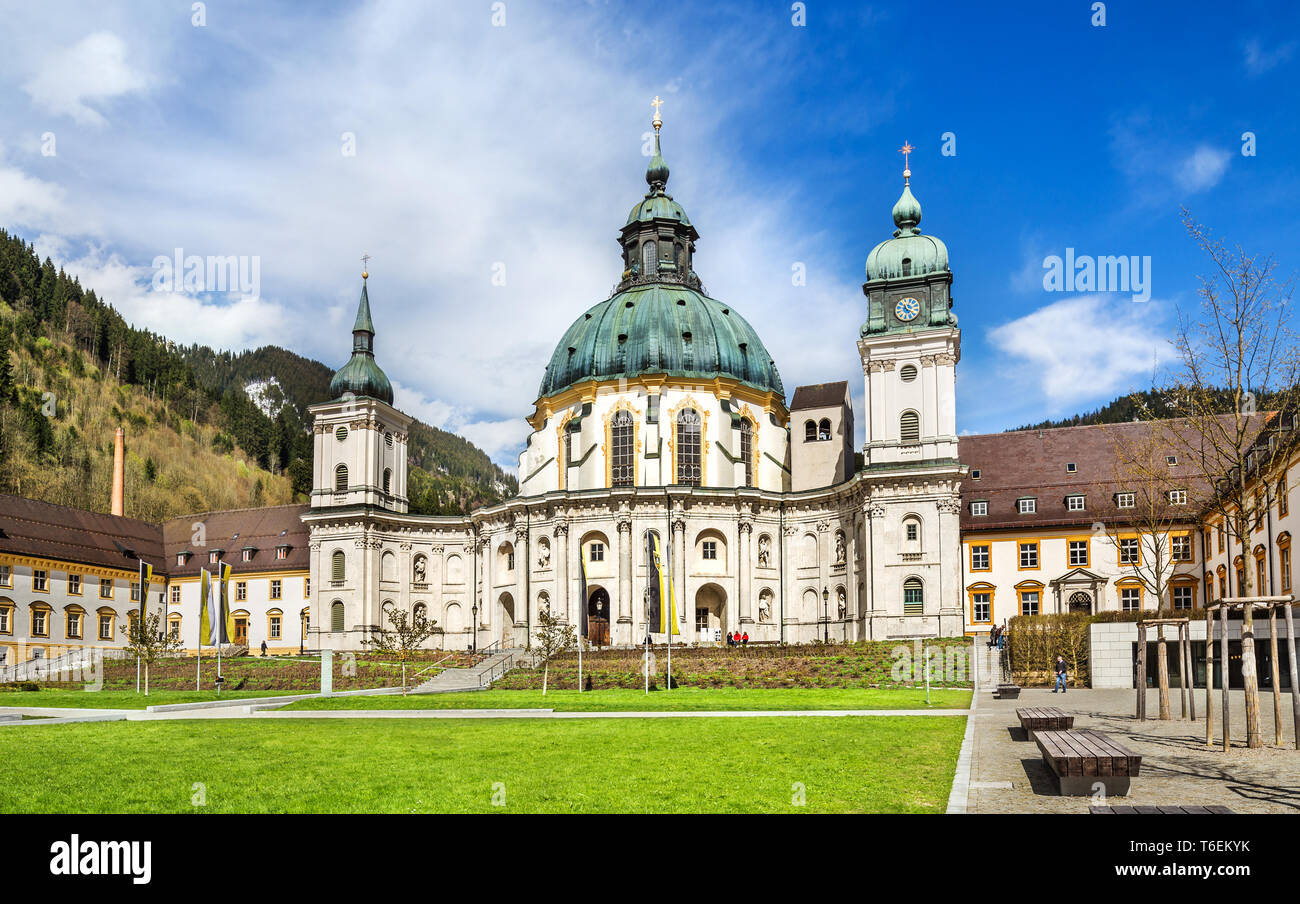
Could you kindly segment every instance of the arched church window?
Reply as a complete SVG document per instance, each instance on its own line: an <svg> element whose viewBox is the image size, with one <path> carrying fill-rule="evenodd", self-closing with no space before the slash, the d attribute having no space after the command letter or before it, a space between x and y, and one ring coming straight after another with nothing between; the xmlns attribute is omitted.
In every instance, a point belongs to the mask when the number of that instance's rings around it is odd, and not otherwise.
<svg viewBox="0 0 1300 904"><path fill-rule="evenodd" d="M341 581L345 580L346 569L345 564L346 560L344 551L336 550L332 555L331 579L334 581Z"/></svg>
<svg viewBox="0 0 1300 904"><path fill-rule="evenodd" d="M699 413L693 409L687 408L680 412L677 419L677 483L696 486L701 485L701 419Z"/></svg>
<svg viewBox="0 0 1300 904"><path fill-rule="evenodd" d="M829 419L823 418L820 422L818 428L818 439L821 441L827 441L831 439L831 424Z"/></svg>
<svg viewBox="0 0 1300 904"><path fill-rule="evenodd" d="M740 455L744 465L744 486L749 487L754 486L753 462L753 427L749 420L741 420L740 431Z"/></svg>
<svg viewBox="0 0 1300 904"><path fill-rule="evenodd" d="M900 420L900 439L906 443L914 443L919 441L919 416L917 412L913 411L907 411L902 414Z"/></svg>
<svg viewBox="0 0 1300 904"><path fill-rule="evenodd" d="M340 601L334 601L331 607L331 631L336 632L341 632L345 630L345 611L344 604Z"/></svg>
<svg viewBox="0 0 1300 904"><path fill-rule="evenodd" d="M386 496L391 493L391 477L392 473L391 469L385 469L383 476L383 492Z"/></svg>
<svg viewBox="0 0 1300 904"><path fill-rule="evenodd" d="M614 413L611 423L611 442L612 446L611 469L611 482L613 486L634 486L635 456L633 432L634 418L630 411L623 409Z"/></svg>
<svg viewBox="0 0 1300 904"><path fill-rule="evenodd" d="M657 243L652 240L644 243L642 250L642 275L649 275L657 272L658 254Z"/></svg>
<svg viewBox="0 0 1300 904"><path fill-rule="evenodd" d="M811 419L805 422L805 442L811 442L816 440L817 430L815 422Z"/></svg>
<svg viewBox="0 0 1300 904"><path fill-rule="evenodd" d="M347 466L340 464L335 470L335 493L341 493L346 492L349 486Z"/></svg>

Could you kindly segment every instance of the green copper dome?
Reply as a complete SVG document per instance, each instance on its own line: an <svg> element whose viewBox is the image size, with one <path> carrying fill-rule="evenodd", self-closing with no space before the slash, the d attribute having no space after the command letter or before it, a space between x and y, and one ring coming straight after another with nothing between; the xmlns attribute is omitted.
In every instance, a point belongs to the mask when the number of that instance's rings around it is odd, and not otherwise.
<svg viewBox="0 0 1300 904"><path fill-rule="evenodd" d="M923 234L916 228L921 220L921 207L906 182L902 194L893 209L893 218L896 228L893 238L881 242L869 253L866 263L867 281L921 275L949 270L947 246L937 237Z"/></svg>
<svg viewBox="0 0 1300 904"><path fill-rule="evenodd" d="M657 374L697 378L731 377L755 389L772 392L784 400L784 389L773 360L750 324L729 306L708 296L693 269L694 240L699 236L682 207L663 191L670 173L659 148L659 120L655 120L655 153L645 175L650 190L631 212L618 238L625 269L611 297L589 309L566 330L551 359L539 388L539 397L548 397L582 382Z"/></svg>
<svg viewBox="0 0 1300 904"><path fill-rule="evenodd" d="M330 394L333 399L341 399L347 394L359 397L375 398L391 405L393 401L393 390L390 382L374 359L373 348L374 328L369 306L367 286L363 283L363 288L353 329L354 340L352 358L333 375L330 385Z"/></svg>
<svg viewBox="0 0 1300 904"><path fill-rule="evenodd" d="M627 288L589 309L570 326L556 348L542 381L538 396L548 397L580 382L662 373L674 376L708 378L720 375L733 378L756 389L771 391L784 399L784 390L775 363L751 325L729 306L685 285L654 283Z"/></svg>

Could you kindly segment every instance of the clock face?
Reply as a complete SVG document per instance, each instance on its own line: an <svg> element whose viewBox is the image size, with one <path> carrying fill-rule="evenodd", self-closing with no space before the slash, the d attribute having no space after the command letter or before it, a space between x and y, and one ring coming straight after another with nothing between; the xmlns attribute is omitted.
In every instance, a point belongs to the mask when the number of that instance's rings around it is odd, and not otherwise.
<svg viewBox="0 0 1300 904"><path fill-rule="evenodd" d="M920 309L920 304L918 300L913 297L904 297L898 301L895 307L895 315L897 319L903 322L910 322L918 316Z"/></svg>

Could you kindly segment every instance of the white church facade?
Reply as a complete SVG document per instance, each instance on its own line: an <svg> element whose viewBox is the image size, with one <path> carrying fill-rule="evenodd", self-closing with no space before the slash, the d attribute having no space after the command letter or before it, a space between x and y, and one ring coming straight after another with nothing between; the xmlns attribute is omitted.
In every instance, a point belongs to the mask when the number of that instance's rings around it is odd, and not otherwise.
<svg viewBox="0 0 1300 904"><path fill-rule="evenodd" d="M504 503L456 518L408 514L404 447L410 418L393 408L391 386L374 359L371 308L364 286L354 331L354 357L334 376L333 401L314 406L316 446L312 507L302 517L310 531L312 648L356 649L391 605L437 620L446 647L524 646L543 608L575 623L585 607L593 642L623 645L643 643L647 629L647 535L653 532L668 551L679 642L716 642L732 631L759 641L798 643L962 634L965 626L960 549L960 483L955 411L955 368L960 352L946 247L917 229L922 212L907 183L893 213L896 230L867 257L866 320L859 339L867 420L865 449L854 450L852 397L846 381L797 388L789 405L777 368L757 333L733 307L707 295L694 267L696 228L666 189L669 171L659 150L656 118L656 148L645 177L650 188L632 209L619 237L622 277L610 296L579 315L559 341L543 376L519 470L519 495ZM665 641L656 621L652 640Z"/></svg>

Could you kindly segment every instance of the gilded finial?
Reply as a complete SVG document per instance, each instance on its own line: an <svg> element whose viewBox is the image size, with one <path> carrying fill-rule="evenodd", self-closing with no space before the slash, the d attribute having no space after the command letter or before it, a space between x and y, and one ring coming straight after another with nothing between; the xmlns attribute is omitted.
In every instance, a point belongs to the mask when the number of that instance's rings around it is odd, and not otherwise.
<svg viewBox="0 0 1300 904"><path fill-rule="evenodd" d="M367 268L368 262L371 257L368 253L363 253L361 259L363 266L362 276L364 280L368 279L368 270Z"/></svg>
<svg viewBox="0 0 1300 904"><path fill-rule="evenodd" d="M660 108L664 102L657 96L651 101L651 105L655 108L655 115L652 124L657 133L662 125L662 121L660 117Z"/></svg>
<svg viewBox="0 0 1300 904"><path fill-rule="evenodd" d="M909 159L910 153L916 149L906 141L903 146L898 151L903 154L905 158L905 167L903 173L905 180L905 185L910 181L910 168Z"/></svg>

